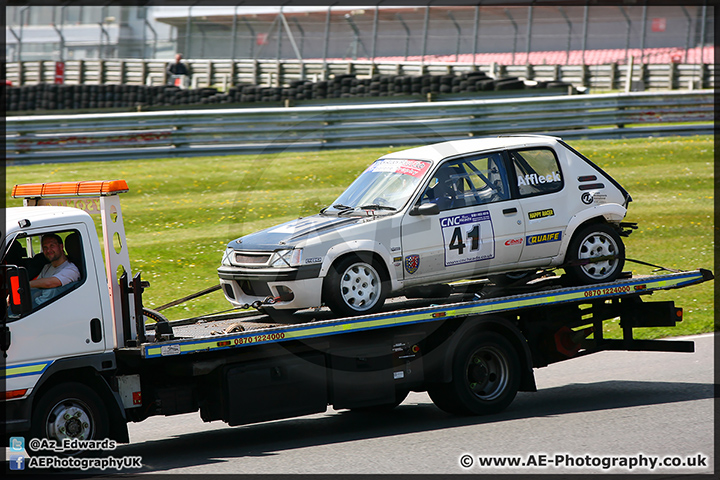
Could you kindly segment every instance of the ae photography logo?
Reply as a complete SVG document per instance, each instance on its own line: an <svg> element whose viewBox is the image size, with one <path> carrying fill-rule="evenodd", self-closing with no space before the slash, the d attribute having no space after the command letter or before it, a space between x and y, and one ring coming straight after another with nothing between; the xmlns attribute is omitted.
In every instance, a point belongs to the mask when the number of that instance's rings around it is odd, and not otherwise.
<svg viewBox="0 0 720 480"><path fill-rule="evenodd" d="M599 470L605 472L632 471L643 470L651 472L663 469L676 469L680 468L703 469L708 468L709 462L708 456L701 453L687 456L672 455L664 456L647 455L642 453L631 455L574 455L566 453L560 454L541 454L515 455L484 455L476 456L469 454L463 454L459 459L460 466L467 471L472 468L485 469L511 469L516 468L545 470L552 469L563 469Z"/></svg>
<svg viewBox="0 0 720 480"><path fill-rule="evenodd" d="M25 437L11 437L9 443L8 467L12 471L20 471L32 469L65 469L86 471L91 470L114 470L137 469L142 468L142 456L129 456L117 457L113 456L101 457L89 457L61 456L66 453L112 451L116 449L116 441L108 439L100 440L83 440L66 438L59 442L54 440L33 438L26 443ZM45 455L47 452L62 454L58 456ZM40 452L40 454L29 454L28 450L32 452Z"/></svg>

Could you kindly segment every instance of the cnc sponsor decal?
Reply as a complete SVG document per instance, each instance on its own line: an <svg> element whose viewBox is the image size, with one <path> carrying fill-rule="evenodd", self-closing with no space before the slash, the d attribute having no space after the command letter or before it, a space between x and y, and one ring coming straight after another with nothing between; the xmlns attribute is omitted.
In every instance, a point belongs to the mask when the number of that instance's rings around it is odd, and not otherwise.
<svg viewBox="0 0 720 480"><path fill-rule="evenodd" d="M445 250L445 266L449 266L485 260L494 258L494 230L489 210L441 218L440 223L442 231Z"/></svg>
<svg viewBox="0 0 720 480"><path fill-rule="evenodd" d="M430 162L417 160L387 159L379 160L372 164L365 172L384 173L396 173L419 178L423 176L430 166Z"/></svg>
<svg viewBox="0 0 720 480"><path fill-rule="evenodd" d="M562 237L562 231L554 232L536 235L527 236L526 241L527 245L534 245L553 242L560 241Z"/></svg>
<svg viewBox="0 0 720 480"><path fill-rule="evenodd" d="M537 211L529 212L527 217L531 220L553 216L554 216L554 211L551 207L550 209L546 209Z"/></svg>
<svg viewBox="0 0 720 480"><path fill-rule="evenodd" d="M516 239L512 239L508 240L505 242L505 246L511 246L520 245L523 243L523 239L522 238L518 238Z"/></svg>
<svg viewBox="0 0 720 480"><path fill-rule="evenodd" d="M540 184L560 182L562 181L562 177L560 176L559 172L554 172L545 176L536 174L528 174L524 176L518 176L518 186L536 185Z"/></svg>
<svg viewBox="0 0 720 480"><path fill-rule="evenodd" d="M418 269L420 265L420 259L419 255L410 255L405 258L404 263L405 269L409 274L414 274Z"/></svg>
<svg viewBox="0 0 720 480"><path fill-rule="evenodd" d="M322 263L323 260L322 257L315 257L311 258L307 258L304 263L307 264L315 264Z"/></svg>

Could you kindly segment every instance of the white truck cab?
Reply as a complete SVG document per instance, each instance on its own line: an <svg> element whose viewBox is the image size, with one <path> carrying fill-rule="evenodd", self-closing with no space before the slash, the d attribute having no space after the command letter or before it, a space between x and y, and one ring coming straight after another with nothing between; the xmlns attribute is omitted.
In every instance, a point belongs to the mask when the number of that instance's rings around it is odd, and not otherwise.
<svg viewBox="0 0 720 480"><path fill-rule="evenodd" d="M87 364L85 370L90 377L103 370L115 368L113 350L137 339L136 309L124 307L119 278L132 278L118 194L129 191L125 180L93 182L72 182L20 185L15 186L12 196L24 198L24 207L7 208L2 262L10 282L3 282L9 304L3 324L2 349L5 356L5 389L6 409L15 413L16 409L29 409L30 400L42 385L40 380L49 369L63 369L75 364ZM80 272L80 279L58 288L30 290L28 280L36 276L47 261L41 250L41 238L47 234L56 234L61 238L69 261L75 264ZM9 415L16 420L8 423L8 431L29 429L30 415ZM103 250L91 214L100 214L102 218ZM92 429L96 422L82 422L75 425L75 429ZM135 304L133 292L126 294L128 306ZM90 438L91 432L76 432L72 436ZM79 398L78 403L91 403L97 399ZM124 311L130 322L120 321ZM12 274L22 270L20 277ZM67 425L58 428L71 428Z"/></svg>

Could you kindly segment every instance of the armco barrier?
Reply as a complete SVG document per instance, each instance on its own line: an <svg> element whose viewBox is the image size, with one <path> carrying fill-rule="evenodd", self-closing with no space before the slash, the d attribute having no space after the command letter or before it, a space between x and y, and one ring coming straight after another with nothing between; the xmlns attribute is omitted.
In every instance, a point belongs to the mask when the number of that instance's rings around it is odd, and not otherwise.
<svg viewBox="0 0 720 480"><path fill-rule="evenodd" d="M275 152L279 151L414 145L476 136L523 133L551 134L567 138L620 138L624 137L705 134L713 134L714 99L712 90L683 92L652 92L461 101L277 108L261 108L194 110L136 113L23 116L6 118L6 164L70 161L82 161Z"/></svg>

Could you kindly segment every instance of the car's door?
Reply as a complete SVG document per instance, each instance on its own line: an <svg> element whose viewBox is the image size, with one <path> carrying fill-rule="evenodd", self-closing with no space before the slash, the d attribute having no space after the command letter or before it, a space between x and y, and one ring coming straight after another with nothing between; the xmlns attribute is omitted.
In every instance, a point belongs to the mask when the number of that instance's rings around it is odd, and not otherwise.
<svg viewBox="0 0 720 480"><path fill-rule="evenodd" d="M414 203L419 206L433 203L439 206L439 213L430 215L414 215L411 211L405 214L402 223L402 243L404 280L407 285L474 277L499 269L503 266L517 262L522 250L524 226L519 200L512 200L505 167L506 155L503 151L465 156L446 161L438 166L420 195Z"/></svg>
<svg viewBox="0 0 720 480"><path fill-rule="evenodd" d="M524 211L524 223L526 224L525 241L520 261L530 261L550 258L558 254L568 220L571 216L570 205L573 203L568 201L561 167L554 151L547 147L537 147L509 151L512 168L511 181L517 186L516 195L519 199Z"/></svg>

